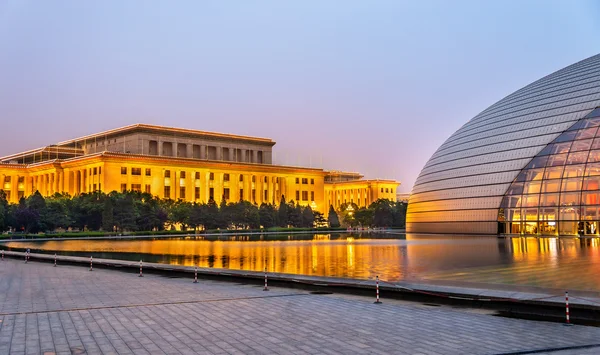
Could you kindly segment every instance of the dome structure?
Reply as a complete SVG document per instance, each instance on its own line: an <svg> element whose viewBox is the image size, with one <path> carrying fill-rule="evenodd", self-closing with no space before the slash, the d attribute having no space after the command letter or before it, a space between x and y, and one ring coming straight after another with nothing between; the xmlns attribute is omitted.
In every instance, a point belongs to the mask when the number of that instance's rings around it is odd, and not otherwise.
<svg viewBox="0 0 600 355"><path fill-rule="evenodd" d="M600 55L596 55L553 73L511 94L474 117L446 140L428 161L417 179L410 196L407 217L407 232L420 233L561 235L598 235L600 226L600 101Z"/></svg>

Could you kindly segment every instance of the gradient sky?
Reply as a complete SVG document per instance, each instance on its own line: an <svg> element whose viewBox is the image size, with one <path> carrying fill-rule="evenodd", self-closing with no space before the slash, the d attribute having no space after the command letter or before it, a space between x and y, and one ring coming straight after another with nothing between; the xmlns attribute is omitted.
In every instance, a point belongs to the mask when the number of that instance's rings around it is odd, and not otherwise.
<svg viewBox="0 0 600 355"><path fill-rule="evenodd" d="M275 142L275 163L362 172L367 178L390 178L402 181L400 192L409 192L423 165L442 142L473 116L510 93L551 72L600 52L600 2L594 1L334 1L46 1L4 0L0 2L0 115L3 128L0 143L0 156L134 123L147 123L272 138Z"/></svg>

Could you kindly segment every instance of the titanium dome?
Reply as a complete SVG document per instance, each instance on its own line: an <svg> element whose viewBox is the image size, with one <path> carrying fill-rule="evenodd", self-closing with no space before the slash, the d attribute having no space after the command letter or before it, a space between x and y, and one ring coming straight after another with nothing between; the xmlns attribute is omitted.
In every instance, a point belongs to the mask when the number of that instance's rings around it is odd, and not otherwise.
<svg viewBox="0 0 600 355"><path fill-rule="evenodd" d="M433 155L422 170L412 190L407 216L407 232L415 233L516 234L568 235L583 234L598 235L600 219L600 110L593 110L600 106L600 55L596 55L555 72L519 90L486 109L468 122L448 138Z"/></svg>

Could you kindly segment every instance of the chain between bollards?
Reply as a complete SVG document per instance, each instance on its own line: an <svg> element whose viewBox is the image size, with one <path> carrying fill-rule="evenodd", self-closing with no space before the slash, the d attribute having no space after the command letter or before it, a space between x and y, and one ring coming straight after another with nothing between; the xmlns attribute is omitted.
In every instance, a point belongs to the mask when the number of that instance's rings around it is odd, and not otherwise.
<svg viewBox="0 0 600 355"><path fill-rule="evenodd" d="M267 281L267 268L265 268L265 281L263 291L269 291Z"/></svg>
<svg viewBox="0 0 600 355"><path fill-rule="evenodd" d="M54 259L54 267L57 267L57 255L55 252Z"/></svg>
<svg viewBox="0 0 600 355"><path fill-rule="evenodd" d="M198 283L197 272L197 265L195 265L194 272L194 279L193 283Z"/></svg>
<svg viewBox="0 0 600 355"><path fill-rule="evenodd" d="M374 304L381 304L379 293L379 279L377 275L376 277L376 302L375 300Z"/></svg>
<svg viewBox="0 0 600 355"><path fill-rule="evenodd" d="M571 326L572 325L570 322L569 304L568 297L568 291L565 292L565 296L566 314L566 321L565 325L567 326Z"/></svg>
<svg viewBox="0 0 600 355"><path fill-rule="evenodd" d="M89 271L93 271L93 258L94 257L90 256L90 267Z"/></svg>
<svg viewBox="0 0 600 355"><path fill-rule="evenodd" d="M142 260L140 260L140 268L139 277L143 277L142 264Z"/></svg>

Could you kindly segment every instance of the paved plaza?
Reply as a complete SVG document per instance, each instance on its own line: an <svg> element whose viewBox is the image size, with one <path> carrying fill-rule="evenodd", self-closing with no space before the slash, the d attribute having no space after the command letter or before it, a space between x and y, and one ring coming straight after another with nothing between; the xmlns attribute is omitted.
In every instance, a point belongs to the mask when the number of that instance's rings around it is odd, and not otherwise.
<svg viewBox="0 0 600 355"><path fill-rule="evenodd" d="M489 311L429 305L383 298L383 304L375 305L372 298L338 294L318 295L302 290L273 287L266 293L257 285L201 280L197 285L187 278L172 278L146 273L142 279L136 273L95 268L91 273L86 267L60 265L55 268L50 263L28 262L6 258L0 266L0 354L370 354L505 354L509 353L596 354L600 352L600 328L511 319L493 316Z"/></svg>

